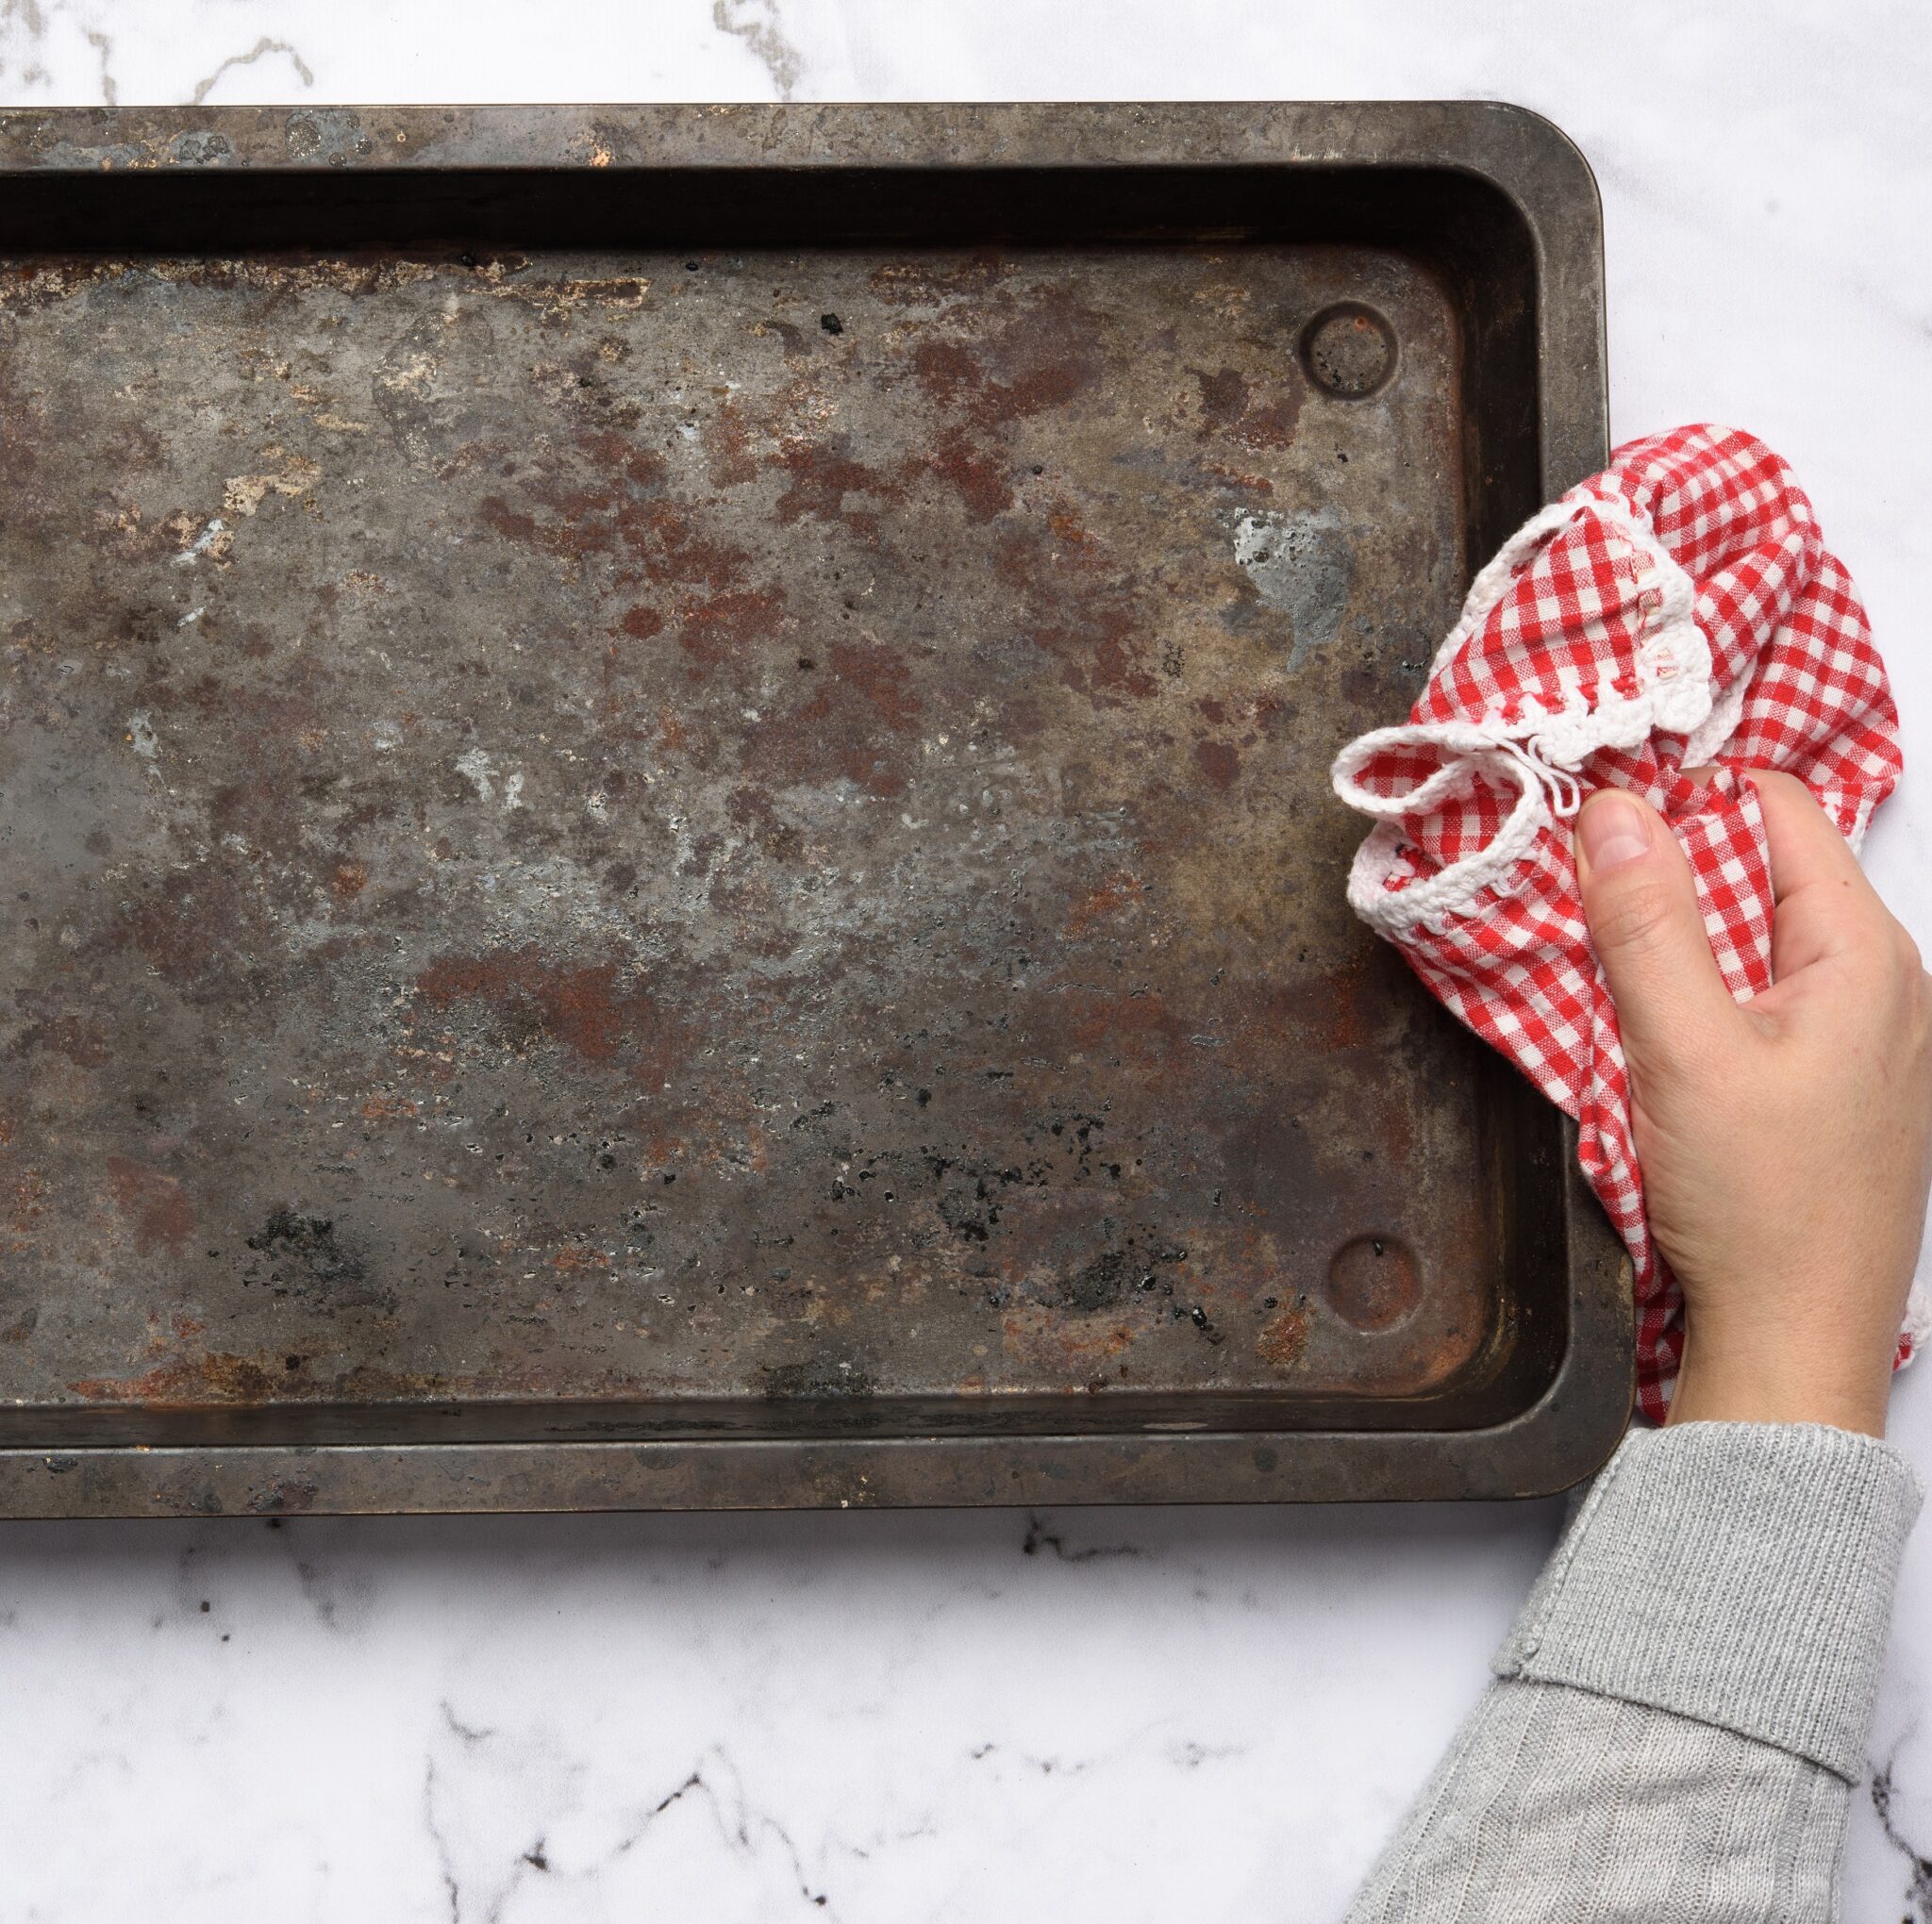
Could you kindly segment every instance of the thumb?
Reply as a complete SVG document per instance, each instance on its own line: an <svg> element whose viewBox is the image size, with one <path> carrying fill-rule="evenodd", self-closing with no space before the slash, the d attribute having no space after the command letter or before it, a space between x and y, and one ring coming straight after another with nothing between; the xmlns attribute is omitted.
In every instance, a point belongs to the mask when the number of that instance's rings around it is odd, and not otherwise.
<svg viewBox="0 0 1932 1924"><path fill-rule="evenodd" d="M1706 936L1689 861L1669 824L1639 797L1607 788L1588 797L1575 821L1575 851L1582 902L1592 941L1616 1008L1626 1055L1641 1073L1662 1073L1737 1020L1737 1006L1723 981Z"/></svg>

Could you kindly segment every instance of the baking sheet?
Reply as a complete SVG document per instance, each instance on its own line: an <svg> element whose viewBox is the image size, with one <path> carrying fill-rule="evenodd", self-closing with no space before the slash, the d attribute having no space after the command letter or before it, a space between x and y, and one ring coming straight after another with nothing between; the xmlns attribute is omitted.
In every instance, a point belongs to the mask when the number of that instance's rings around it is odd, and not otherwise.
<svg viewBox="0 0 1932 1924"><path fill-rule="evenodd" d="M235 1451L414 1451L632 1437L651 1447L754 1439L793 1454L755 1501L824 1501L805 1444L931 1433L931 1451L1071 1430L1107 1449L1212 1433L1491 1430L1548 1395L1583 1272L1557 1131L1349 917L1339 886L1357 828L1324 794L1333 749L1404 706L1460 595L1507 442L1467 274L1369 220L1370 236L1110 232L1074 199L1056 237L946 201L939 234L637 235L577 202L596 158L539 183L579 207L566 245L476 192L439 235L339 198L326 170L266 245L253 201L180 239L126 212L8 259L0 285L0 627L8 637L0 766L9 951L0 999L0 1391L9 1442L54 1446L92 1476L137 1442L233 1467ZM390 158L413 121L401 110L309 157L300 115L267 116L320 170ZM360 1508L325 1472L263 1485ZM715 1500L648 1476L621 1501ZM626 109L642 138L690 110Z"/></svg>

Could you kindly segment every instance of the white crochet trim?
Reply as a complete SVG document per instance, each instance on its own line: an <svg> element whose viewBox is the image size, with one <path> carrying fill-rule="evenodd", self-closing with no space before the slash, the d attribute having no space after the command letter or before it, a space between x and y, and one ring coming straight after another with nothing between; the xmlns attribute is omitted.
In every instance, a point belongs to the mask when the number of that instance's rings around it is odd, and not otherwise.
<svg viewBox="0 0 1932 1924"><path fill-rule="evenodd" d="M1912 1345L1914 1360L1932 1350L1932 1292L1923 1281L1915 1280L1909 1291L1903 1322L1903 1333Z"/></svg>
<svg viewBox="0 0 1932 1924"><path fill-rule="evenodd" d="M1431 662L1432 679L1470 642L1504 596L1517 569L1552 535L1583 513L1593 513L1624 534L1644 560L1636 588L1641 606L1650 597L1644 637L1635 662L1636 692L1624 695L1604 686L1586 691L1575 671L1559 672L1562 704L1553 710L1531 699L1513 722L1494 713L1479 722L1416 723L1370 731L1344 748L1333 764L1332 782L1340 799L1378 821L1352 864L1347 898L1358 915L1386 936L1398 937L1422 925L1441 933L1450 918L1471 912L1485 893L1506 894L1509 874L1554 819L1574 816L1581 801L1575 774L1589 755L1605 747L1636 748L1657 731L1701 738L1712 715L1711 650L1694 618L1695 586L1649 529L1620 502L1593 496L1553 503L1525 523L1475 577L1458 621ZM1404 847L1399 819L1471 793L1478 775L1495 786L1517 788L1517 800L1502 828L1486 847L1393 892L1385 886ZM1393 796L1372 792L1359 778L1372 760L1386 750L1422 747L1441 751L1444 765L1411 790Z"/></svg>
<svg viewBox="0 0 1932 1924"><path fill-rule="evenodd" d="M1730 740L1740 722L1749 679L1747 674L1740 673L1716 698L1707 718L1687 738L1682 763L1685 769L1696 769L1709 764Z"/></svg>

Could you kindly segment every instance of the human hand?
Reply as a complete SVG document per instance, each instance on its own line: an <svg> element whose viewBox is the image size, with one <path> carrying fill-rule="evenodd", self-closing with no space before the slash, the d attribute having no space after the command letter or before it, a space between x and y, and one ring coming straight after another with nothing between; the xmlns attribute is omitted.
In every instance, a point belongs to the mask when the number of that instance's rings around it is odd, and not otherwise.
<svg viewBox="0 0 1932 1924"><path fill-rule="evenodd" d="M1816 1421L1882 1435L1897 1333L1923 1235L1932 1166L1932 988L1912 941L1874 892L1841 837L1801 783L1788 775L1754 771L1767 830L1775 901L1772 989L1740 1005L1724 985L1704 932L1688 860L1667 823L1639 799L1611 788L1593 793L1576 819L1576 848L1583 905L1617 1013L1629 1071L1634 1141L1651 1230L1685 1290L1687 1342L1669 1420Z"/></svg>

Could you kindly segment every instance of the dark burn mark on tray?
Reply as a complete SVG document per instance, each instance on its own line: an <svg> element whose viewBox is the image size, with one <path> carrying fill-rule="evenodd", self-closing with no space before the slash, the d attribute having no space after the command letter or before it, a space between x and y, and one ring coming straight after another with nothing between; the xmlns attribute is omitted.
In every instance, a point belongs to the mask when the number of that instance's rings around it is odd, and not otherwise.
<svg viewBox="0 0 1932 1924"><path fill-rule="evenodd" d="M1067 1307L1076 1310L1096 1310L1118 1302L1128 1286L1127 1258L1122 1252L1108 1250L1059 1282L1058 1298Z"/></svg>
<svg viewBox="0 0 1932 1924"><path fill-rule="evenodd" d="M243 1269L243 1281L299 1297L313 1297L343 1308L375 1304L387 1301L387 1292L373 1286L365 1258L339 1236L334 1221L277 1208L256 1234L244 1238L245 1246L263 1259Z"/></svg>
<svg viewBox="0 0 1932 1924"><path fill-rule="evenodd" d="M761 1394L773 1401L813 1401L864 1399L874 1396L878 1386L869 1371L850 1359L827 1355L764 1367L759 1372Z"/></svg>

